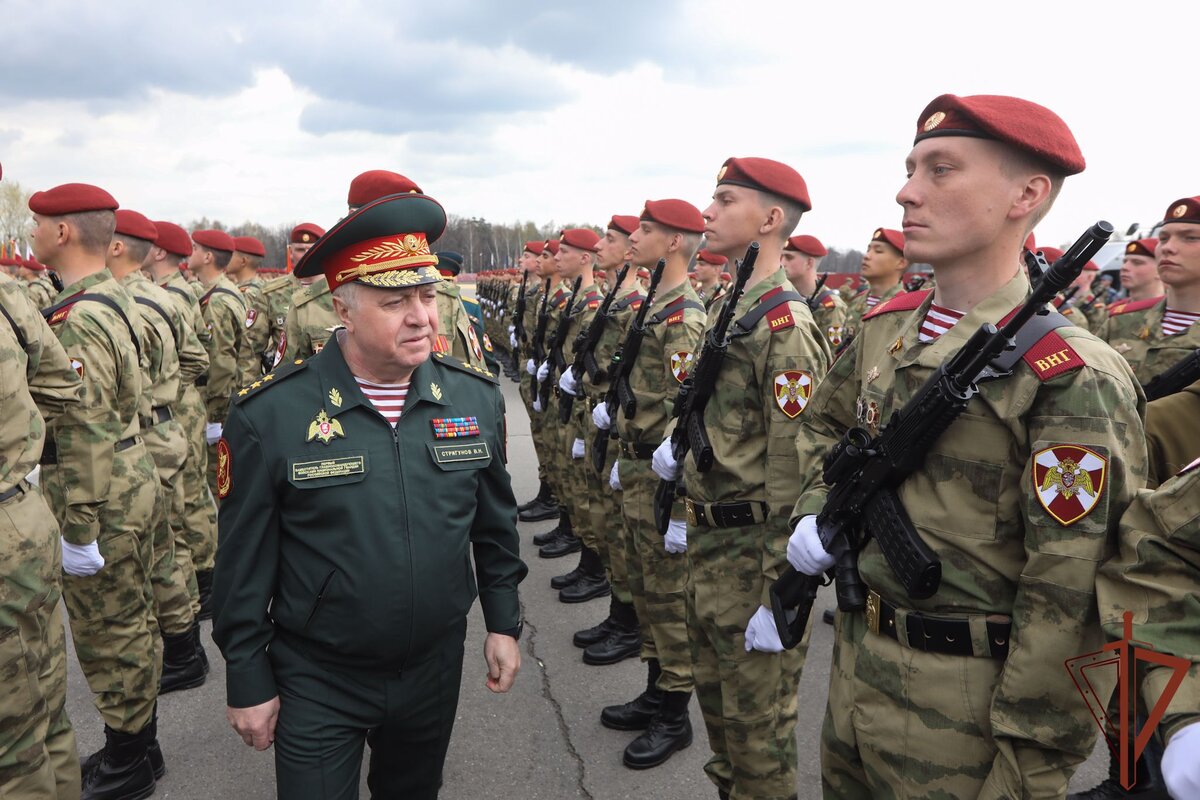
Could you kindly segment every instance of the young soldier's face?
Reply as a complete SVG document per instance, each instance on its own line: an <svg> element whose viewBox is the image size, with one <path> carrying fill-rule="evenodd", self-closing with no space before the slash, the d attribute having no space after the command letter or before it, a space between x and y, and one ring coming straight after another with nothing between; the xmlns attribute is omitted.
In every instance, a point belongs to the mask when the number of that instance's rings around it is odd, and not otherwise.
<svg viewBox="0 0 1200 800"><path fill-rule="evenodd" d="M1133 290L1146 286L1157 280L1157 267L1155 259L1147 256L1134 254L1126 256L1123 260L1120 272L1122 289Z"/></svg>
<svg viewBox="0 0 1200 800"><path fill-rule="evenodd" d="M652 221L644 220L639 223L639 228L632 233L629 239L629 248L632 262L638 266L651 267L655 266L659 260L667 256L674 232Z"/></svg>
<svg viewBox="0 0 1200 800"><path fill-rule="evenodd" d="M1158 272L1163 283L1174 288L1200 285L1200 224L1188 223L1169 223L1162 226L1159 231L1159 242L1156 252Z"/></svg>
<svg viewBox="0 0 1200 800"><path fill-rule="evenodd" d="M785 250L782 254L781 259L781 263L788 281L793 280L806 274L811 257L795 251Z"/></svg>
<svg viewBox="0 0 1200 800"><path fill-rule="evenodd" d="M551 250L547 248L538 256L538 271L542 278L550 278L556 276L555 257Z"/></svg>
<svg viewBox="0 0 1200 800"><path fill-rule="evenodd" d="M520 261L521 270L528 272L537 272L537 264L538 256L529 251L524 251L521 256Z"/></svg>
<svg viewBox="0 0 1200 800"><path fill-rule="evenodd" d="M765 208L758 191L744 187L726 184L717 186L712 202L704 212L706 246L709 250L727 256L735 255L740 257L751 242L759 238L762 226L766 223L769 209Z"/></svg>
<svg viewBox="0 0 1200 800"><path fill-rule="evenodd" d="M719 277L719 270L716 266L701 260L697 260L694 271L695 278L703 285L708 285L716 281Z"/></svg>
<svg viewBox="0 0 1200 800"><path fill-rule="evenodd" d="M907 266L902 254L893 247L882 242L872 241L867 247L861 266L862 275L866 278L880 278L892 275L898 276Z"/></svg>
<svg viewBox="0 0 1200 800"><path fill-rule="evenodd" d="M599 268L610 272L615 269L619 269L623 263L628 245L628 237L610 228L606 231L605 235L599 242L597 246L596 261Z"/></svg>
<svg viewBox="0 0 1200 800"><path fill-rule="evenodd" d="M557 272L560 277L571 280L580 275L590 266L592 259L592 253L566 244L561 244L559 253L556 257Z"/></svg>

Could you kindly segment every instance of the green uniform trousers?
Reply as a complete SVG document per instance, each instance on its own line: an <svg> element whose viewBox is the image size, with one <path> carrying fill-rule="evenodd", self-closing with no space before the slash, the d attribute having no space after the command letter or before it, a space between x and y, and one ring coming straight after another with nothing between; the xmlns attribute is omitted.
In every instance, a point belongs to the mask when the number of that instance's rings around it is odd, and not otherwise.
<svg viewBox="0 0 1200 800"><path fill-rule="evenodd" d="M279 800L355 800L358 796L364 742L372 748L367 782L373 798L436 799L458 703L466 621L446 631L438 651L394 674L356 673L329 669L315 663L282 635L273 641L269 652L280 700L275 743L277 790Z"/></svg>
<svg viewBox="0 0 1200 800"><path fill-rule="evenodd" d="M540 482L548 482L547 456L544 435L543 414L534 411L532 407L533 400L530 387L531 376L526 373L524 363L520 363L518 367L519 387L519 394L522 399L530 422L531 436L538 462L538 476Z"/></svg>
<svg viewBox="0 0 1200 800"><path fill-rule="evenodd" d="M611 490L609 478L616 456L616 446L610 441L605 463L601 473L592 467L594 430L585 436L586 450L585 459L586 483L589 494L589 515L597 544L595 548L604 564L614 597L622 603L631 604L632 598L629 588L628 569L624 538L624 526L622 520L623 492Z"/></svg>
<svg viewBox="0 0 1200 800"><path fill-rule="evenodd" d="M183 558L179 558L176 532L181 529L184 501L180 476L187 457L187 442L181 426L173 418L143 430L143 438L154 461L159 480L159 492L151 525L153 536L153 560L151 575L156 615L161 631L172 636L190 631L199 609L198 588L190 555L182 544Z"/></svg>
<svg viewBox="0 0 1200 800"><path fill-rule="evenodd" d="M188 455L181 472L185 501L180 538L192 560L194 572L213 570L217 539L217 527L216 506L207 482L208 466L208 450L205 437L206 409L198 390L193 386L185 386L180 401L175 407L176 417L184 430L188 445ZM198 611L198 601L194 609Z"/></svg>

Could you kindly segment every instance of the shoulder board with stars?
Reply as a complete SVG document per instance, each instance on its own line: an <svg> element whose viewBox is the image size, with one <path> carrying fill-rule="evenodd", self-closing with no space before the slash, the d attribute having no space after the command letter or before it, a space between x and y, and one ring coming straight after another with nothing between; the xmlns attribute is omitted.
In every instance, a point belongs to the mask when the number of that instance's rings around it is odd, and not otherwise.
<svg viewBox="0 0 1200 800"><path fill-rule="evenodd" d="M272 386L280 383L287 378L302 371L306 366L307 362L302 359L297 359L289 363L282 364L271 372L261 378L234 392L232 400L235 404L239 404Z"/></svg>
<svg viewBox="0 0 1200 800"><path fill-rule="evenodd" d="M442 365L455 368L461 371L488 381L494 384L499 384L499 380L495 374L484 368L460 361L449 354L434 352L431 357L438 363Z"/></svg>

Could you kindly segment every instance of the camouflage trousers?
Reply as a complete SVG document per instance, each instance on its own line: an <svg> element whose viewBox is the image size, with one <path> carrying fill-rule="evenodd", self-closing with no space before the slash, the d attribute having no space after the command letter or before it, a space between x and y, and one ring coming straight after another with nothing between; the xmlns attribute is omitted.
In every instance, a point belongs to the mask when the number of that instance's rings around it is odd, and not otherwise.
<svg viewBox="0 0 1200 800"><path fill-rule="evenodd" d="M722 529L689 525L687 534L690 574L687 590L687 628L691 649L696 696L705 722L712 756L703 768L717 788L735 800L785 800L796 796L797 758L795 731L798 715L797 688L806 653L809 633L797 649L776 654L745 650L745 628L762 601L767 582L761 571L764 525Z"/></svg>
<svg viewBox="0 0 1200 800"><path fill-rule="evenodd" d="M610 446L607 452L607 459L601 472L597 473L592 465L592 446L595 429L593 428L585 436L586 445L585 464L586 478L589 495L589 515L597 544L595 548L604 564L614 597L619 601L626 604L633 603L629 588L628 568L624 537L624 527L622 519L623 492L612 490L609 484L609 476L616 459L616 448Z"/></svg>
<svg viewBox="0 0 1200 800"><path fill-rule="evenodd" d="M526 372L524 363L518 363L519 393L522 399L530 422L531 436L538 462L538 480L544 482L548 480L547 455L544 437L544 414L534 411L532 406L533 400L530 387L530 377Z"/></svg>
<svg viewBox="0 0 1200 800"><path fill-rule="evenodd" d="M670 554L664 550L664 539L655 526L653 506L654 496L659 480L652 470L650 459L620 459L620 477L623 487L623 511L629 588L643 634L642 660L658 659L662 670L656 686L663 691L678 692L692 691L693 685L691 651L687 631L685 594L688 572L687 554Z"/></svg>
<svg viewBox="0 0 1200 800"><path fill-rule="evenodd" d="M156 617L163 633L174 635L189 631L199 610L199 595L191 556L184 544L179 543L185 499L181 475L187 456L187 442L182 427L172 418L149 428L142 433L154 462L159 479L159 491L151 526L153 533L153 560L151 576Z"/></svg>
<svg viewBox="0 0 1200 800"><path fill-rule="evenodd" d="M585 400L577 399L571 419L565 424L559 422L557 401L552 401L553 423L558 426L560 439L558 462L566 497L560 496L560 500L568 509L575 534L581 539L583 545L594 551L598 551L598 544L590 512L591 494L589 490L587 473L593 471L586 458L573 459L572 450L576 439L583 439L582 420L579 415L580 408L587 405Z"/></svg>
<svg viewBox="0 0 1200 800"><path fill-rule="evenodd" d="M42 495L26 483L24 492L0 504L0 728L0 797L76 799L80 794L80 770L75 735L65 708L67 677L65 634L61 613L61 552L58 526Z"/></svg>
<svg viewBox="0 0 1200 800"><path fill-rule="evenodd" d="M184 551L189 554L196 572L212 570L216 551L217 535L216 505L207 481L208 467L208 451L205 438L206 410L198 390L193 386L186 386L179 402L174 408L176 417L183 429L188 443L188 453L180 474L185 500L179 539L184 543Z"/></svg>
<svg viewBox="0 0 1200 800"><path fill-rule="evenodd" d="M100 512L99 550L106 564L98 573L85 577L63 576L63 591L77 657L104 722L114 730L136 734L150 722L154 710L161 667L161 643L154 614L149 568L153 561L151 525L157 490L157 474L143 444L139 443L114 455L109 500ZM43 482L52 508L65 509L65 478L57 466L43 467Z"/></svg>

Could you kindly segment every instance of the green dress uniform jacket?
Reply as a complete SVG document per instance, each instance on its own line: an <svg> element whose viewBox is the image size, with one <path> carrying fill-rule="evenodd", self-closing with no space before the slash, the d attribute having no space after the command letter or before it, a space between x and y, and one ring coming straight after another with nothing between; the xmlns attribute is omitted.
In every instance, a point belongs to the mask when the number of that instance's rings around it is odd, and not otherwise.
<svg viewBox="0 0 1200 800"><path fill-rule="evenodd" d="M493 374L436 354L414 371L401 418L394 430L358 389L335 335L321 353L306 361L295 360L236 393L219 451L220 537L214 580L215 638L227 662L228 704L248 708L278 694L266 648L278 637L313 661L333 669L395 674L437 648L440 639L461 622L478 594L489 632L510 632L519 625L518 585L528 570L519 557L515 502L505 464L504 402Z"/></svg>

